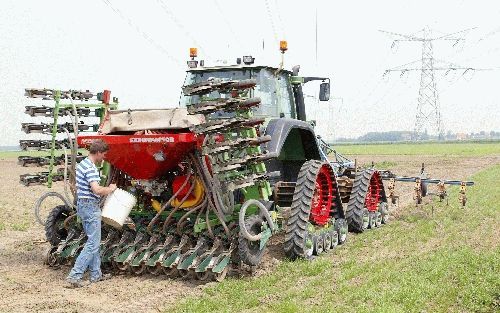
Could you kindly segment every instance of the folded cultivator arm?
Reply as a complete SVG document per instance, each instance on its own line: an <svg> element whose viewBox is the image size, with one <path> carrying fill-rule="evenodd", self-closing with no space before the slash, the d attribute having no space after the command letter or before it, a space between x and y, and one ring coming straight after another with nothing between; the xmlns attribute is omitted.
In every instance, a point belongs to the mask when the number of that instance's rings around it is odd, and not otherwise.
<svg viewBox="0 0 500 313"><path fill-rule="evenodd" d="M53 182L63 180L60 176L64 170L55 171L54 167L58 165L75 166L81 159L81 155L77 153L76 136L81 132L97 132L99 124L86 125L82 118L96 117L101 123L107 109L116 109L118 102L117 98L110 99L110 91L105 90L101 93L73 90L65 91L50 89L25 89L25 96L34 99L41 99L45 101L52 101L53 105L25 106L25 113L31 117L51 118L50 123L22 123L21 130L27 134L39 133L51 136L49 140L20 140L19 144L22 150L45 150L50 153L44 157L22 156L18 158L18 163L22 166L34 165L39 166L48 166L48 171L32 174L20 175L20 182L26 186L34 184L46 184L50 189ZM63 151L70 148L71 152L67 161L64 154L56 155L56 151ZM71 122L58 123L58 120L63 117L69 118ZM65 138L57 140L58 135Z"/></svg>

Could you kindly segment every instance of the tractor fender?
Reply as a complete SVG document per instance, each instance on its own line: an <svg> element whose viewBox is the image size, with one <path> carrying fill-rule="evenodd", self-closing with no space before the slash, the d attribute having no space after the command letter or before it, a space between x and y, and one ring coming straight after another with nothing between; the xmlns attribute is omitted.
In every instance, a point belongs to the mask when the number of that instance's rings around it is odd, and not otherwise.
<svg viewBox="0 0 500 313"><path fill-rule="evenodd" d="M308 160L323 160L322 155L312 126L308 123L299 120L284 118L270 120L264 133L271 136L271 140L264 145L264 149L278 157L266 161L266 167L269 172L280 172L280 177L275 177L275 181L282 181L295 182L302 164ZM274 181L270 183L273 185Z"/></svg>
<svg viewBox="0 0 500 313"><path fill-rule="evenodd" d="M289 118L282 118L278 119L274 119L270 120L264 133L271 136L271 140L263 146L270 153L280 155L286 140L292 130L296 129L299 131L306 158L306 160L312 159L321 160L322 156L312 125L306 122Z"/></svg>

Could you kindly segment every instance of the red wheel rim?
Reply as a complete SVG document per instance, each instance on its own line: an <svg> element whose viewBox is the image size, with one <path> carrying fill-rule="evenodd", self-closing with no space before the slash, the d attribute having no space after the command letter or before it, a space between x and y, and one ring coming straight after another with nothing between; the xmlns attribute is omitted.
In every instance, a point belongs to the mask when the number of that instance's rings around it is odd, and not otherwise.
<svg viewBox="0 0 500 313"><path fill-rule="evenodd" d="M326 165L322 165L316 178L314 194L312 199L310 219L314 224L319 225L325 225L330 217L332 207L332 203L334 188L332 182L332 174L331 170L329 166L325 164Z"/></svg>
<svg viewBox="0 0 500 313"><path fill-rule="evenodd" d="M369 183L368 189L365 200L365 207L371 212L375 212L378 210L378 206L380 197L380 177L378 172L375 172L372 176L370 180L370 185Z"/></svg>

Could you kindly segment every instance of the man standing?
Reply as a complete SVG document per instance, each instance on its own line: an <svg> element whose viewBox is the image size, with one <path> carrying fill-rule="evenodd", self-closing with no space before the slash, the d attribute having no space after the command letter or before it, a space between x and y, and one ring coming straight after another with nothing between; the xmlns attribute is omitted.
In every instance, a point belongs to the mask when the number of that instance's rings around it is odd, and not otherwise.
<svg viewBox="0 0 500 313"><path fill-rule="evenodd" d="M73 288L81 287L88 284L82 281L83 274L88 268L90 272L90 282L92 283L107 279L110 275L103 275L100 268L101 260L99 251L101 238L101 211L99 205L100 196L107 195L111 193L117 188L115 184L111 184L107 187L99 186L100 178L96 164L101 164L109 147L103 140L96 140L90 145L89 156L79 163L76 170L77 208L77 214L80 218L83 225L83 229L87 237L87 241L84 246L67 278L70 287Z"/></svg>

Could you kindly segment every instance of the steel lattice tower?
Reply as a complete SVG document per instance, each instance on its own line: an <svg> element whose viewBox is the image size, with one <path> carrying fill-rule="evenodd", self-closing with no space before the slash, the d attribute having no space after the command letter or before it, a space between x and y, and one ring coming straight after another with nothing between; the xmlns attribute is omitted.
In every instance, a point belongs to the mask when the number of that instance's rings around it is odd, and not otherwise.
<svg viewBox="0 0 500 313"><path fill-rule="evenodd" d="M464 73L471 70L477 70L469 67L465 67L442 61L438 61L434 58L433 47L433 42L438 40L449 41L453 41L454 45L465 39L456 35L471 30L469 29L437 37L433 37L430 29L426 28L414 35L407 35L390 32L380 31L397 37L393 42L393 48L398 42L405 41L422 42L422 55L421 59L395 68L386 70L385 74L396 71L402 74L409 71L420 71L421 75L414 130L416 140L420 140L425 131L429 130L440 138L442 138L444 131L441 116L439 97L435 75L435 71L446 71L446 73L453 70L464 70ZM420 62L420 67L408 67L411 65L415 65Z"/></svg>
<svg viewBox="0 0 500 313"><path fill-rule="evenodd" d="M432 40L423 40L422 43L421 75L420 82L419 95L417 105L416 117L414 131L417 140L421 138L426 126L429 126L431 131L441 137L443 133L440 109L439 104L439 98L435 78L433 51L433 44ZM428 29L424 29L424 39L429 38L430 33Z"/></svg>

